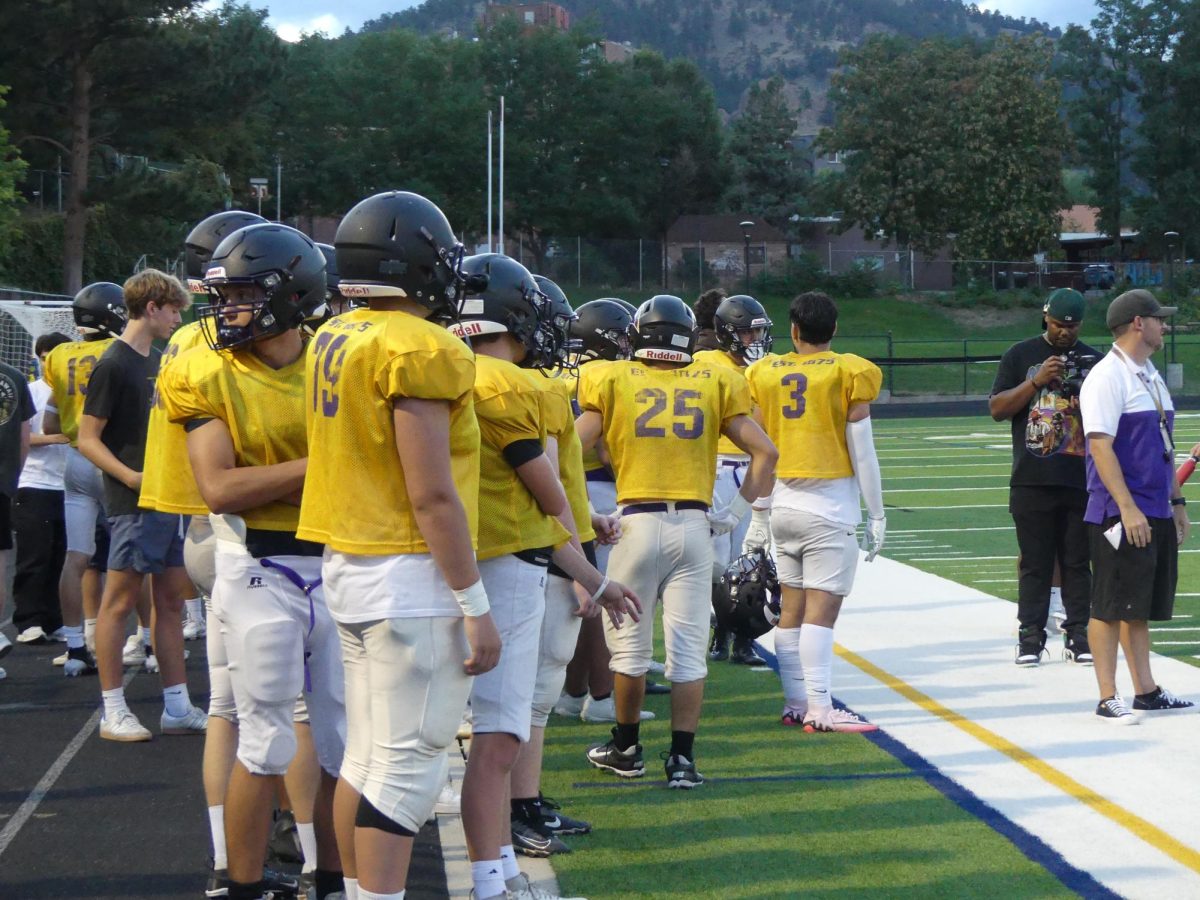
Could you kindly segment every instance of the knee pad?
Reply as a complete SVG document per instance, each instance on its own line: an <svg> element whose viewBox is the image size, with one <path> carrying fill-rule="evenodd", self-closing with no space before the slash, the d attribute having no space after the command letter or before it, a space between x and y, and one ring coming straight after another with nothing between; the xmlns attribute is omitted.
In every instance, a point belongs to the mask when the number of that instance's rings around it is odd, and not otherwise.
<svg viewBox="0 0 1200 900"><path fill-rule="evenodd" d="M363 828L373 828L389 834L408 837L414 836L415 832L401 825L382 813L364 797L360 797L355 819L355 826Z"/></svg>
<svg viewBox="0 0 1200 900"><path fill-rule="evenodd" d="M259 775L281 775L285 773L297 751L297 741L292 727L280 727L275 724L256 721L244 722L240 725L237 758L251 773Z"/></svg>
<svg viewBox="0 0 1200 900"><path fill-rule="evenodd" d="M267 704L288 703L293 704L304 688L303 632L299 624L293 621L276 619L253 624L243 635L242 646L241 676L248 691L256 701Z"/></svg>

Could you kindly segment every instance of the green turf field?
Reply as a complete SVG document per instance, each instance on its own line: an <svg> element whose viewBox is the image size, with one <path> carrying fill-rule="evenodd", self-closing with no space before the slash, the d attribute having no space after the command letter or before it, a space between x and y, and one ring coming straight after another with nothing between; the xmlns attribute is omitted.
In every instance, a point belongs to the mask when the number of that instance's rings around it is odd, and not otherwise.
<svg viewBox="0 0 1200 900"><path fill-rule="evenodd" d="M658 719L643 726L647 776L624 784L586 765L585 746L608 738L606 726L553 717L546 736L545 793L571 802L566 812L593 821L595 834L566 839L578 852L552 860L565 896L673 898L692 897L776 898L795 896L829 897L866 894L894 897L1002 896L1012 898L1066 896L1072 892L983 822L973 818L888 754L858 735L808 735L777 725L780 706L777 677L726 664L712 664L697 749L699 768L711 781L693 794L665 790L658 753L669 746L669 697L647 698ZM888 509L887 556L1009 600L1015 600L1015 542L1006 505L1010 462L1009 425L981 417L876 421L875 429ZM1153 627L1155 651L1200 664L1200 532L1183 550L1175 622ZM1182 450L1200 441L1200 416L1179 418L1176 440ZM1188 497L1200 506L1200 490L1188 488ZM953 621L942 621L938 627L952 635Z"/></svg>

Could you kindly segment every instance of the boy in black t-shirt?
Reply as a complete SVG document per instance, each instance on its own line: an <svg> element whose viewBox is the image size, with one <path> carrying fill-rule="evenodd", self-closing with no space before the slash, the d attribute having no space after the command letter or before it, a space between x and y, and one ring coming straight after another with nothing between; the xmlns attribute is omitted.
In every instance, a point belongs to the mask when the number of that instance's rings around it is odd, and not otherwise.
<svg viewBox="0 0 1200 900"><path fill-rule="evenodd" d="M1088 536L1082 519L1087 503L1084 436L1079 410L1079 390L1086 373L1103 355L1077 340L1085 306L1083 295L1069 288L1053 291L1043 309L1044 334L1014 345L1003 355L990 396L989 411L995 421L1012 420L1013 456L1009 508L1014 521L1020 552L1018 596L1019 640L1016 665L1038 665L1044 650L1052 580L1056 558L1061 570L1066 658L1085 665L1093 662L1087 640L1091 580Z"/></svg>
<svg viewBox="0 0 1200 900"><path fill-rule="evenodd" d="M124 626L138 599L144 577L149 574L155 611L154 646L161 672L164 700L161 728L164 734L204 733L207 716L191 704L187 691L181 618L185 597L192 595L182 560L183 517L139 509L138 503L148 422L158 361L152 342L167 339L180 323L182 311L190 305L190 296L177 279L151 268L129 278L123 288L130 321L121 336L108 347L92 373L79 429L78 450L104 472L105 507L111 526L108 573L96 628L96 654L104 705L99 734L104 739L126 742L151 740L151 734L126 706L122 683Z"/></svg>
<svg viewBox="0 0 1200 900"><path fill-rule="evenodd" d="M36 412L27 382L17 369L0 362L0 619L2 619L8 593L8 571L14 546L11 515L12 499L17 490L19 477L30 445L30 420ZM11 650L12 644L8 636L0 632L0 659ZM0 667L0 680L7 676L5 670Z"/></svg>

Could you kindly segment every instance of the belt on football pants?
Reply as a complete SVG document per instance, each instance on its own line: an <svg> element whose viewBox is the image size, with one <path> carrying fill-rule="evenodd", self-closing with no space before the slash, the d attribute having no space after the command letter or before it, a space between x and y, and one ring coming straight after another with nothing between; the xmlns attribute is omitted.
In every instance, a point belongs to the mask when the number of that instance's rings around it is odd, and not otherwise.
<svg viewBox="0 0 1200 900"><path fill-rule="evenodd" d="M725 459L718 459L718 466L731 468L735 486L740 490L743 480L741 476L740 470L747 468L749 464L749 460Z"/></svg>
<svg viewBox="0 0 1200 900"><path fill-rule="evenodd" d="M605 467L585 471L585 480L589 482L614 483L615 479L611 471Z"/></svg>
<svg viewBox="0 0 1200 900"><path fill-rule="evenodd" d="M283 564L268 558L260 558L258 563L265 568L275 569L304 593L308 601L310 618L308 636L310 638L315 626L315 609L312 593L322 582L323 578L319 577L310 582L306 581L293 569ZM308 661L311 654L311 650L305 649L304 654L304 688L306 693L312 693L312 685L311 674Z"/></svg>
<svg viewBox="0 0 1200 900"><path fill-rule="evenodd" d="M673 511L696 510L707 512L709 508L708 504L701 501L683 500L685 501L676 501L641 503L630 504L621 508L621 516L643 513L655 513Z"/></svg>

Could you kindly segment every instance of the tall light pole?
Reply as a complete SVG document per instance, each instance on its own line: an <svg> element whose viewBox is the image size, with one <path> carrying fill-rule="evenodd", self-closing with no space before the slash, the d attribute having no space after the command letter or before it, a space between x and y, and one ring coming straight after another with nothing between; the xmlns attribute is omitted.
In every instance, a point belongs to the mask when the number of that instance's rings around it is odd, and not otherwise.
<svg viewBox="0 0 1200 900"><path fill-rule="evenodd" d="M1175 231L1168 231L1163 234L1167 245L1167 263L1168 291L1173 301L1175 292L1174 277L1174 265L1175 247L1179 242L1180 234ZM1176 322L1172 322L1170 334L1171 338L1171 348L1170 359L1172 363L1176 362Z"/></svg>
<svg viewBox="0 0 1200 900"><path fill-rule="evenodd" d="M743 232L744 242L744 269L745 291L748 295L751 289L750 270L750 246L751 236L750 231L756 224L752 221L747 220L739 223Z"/></svg>

